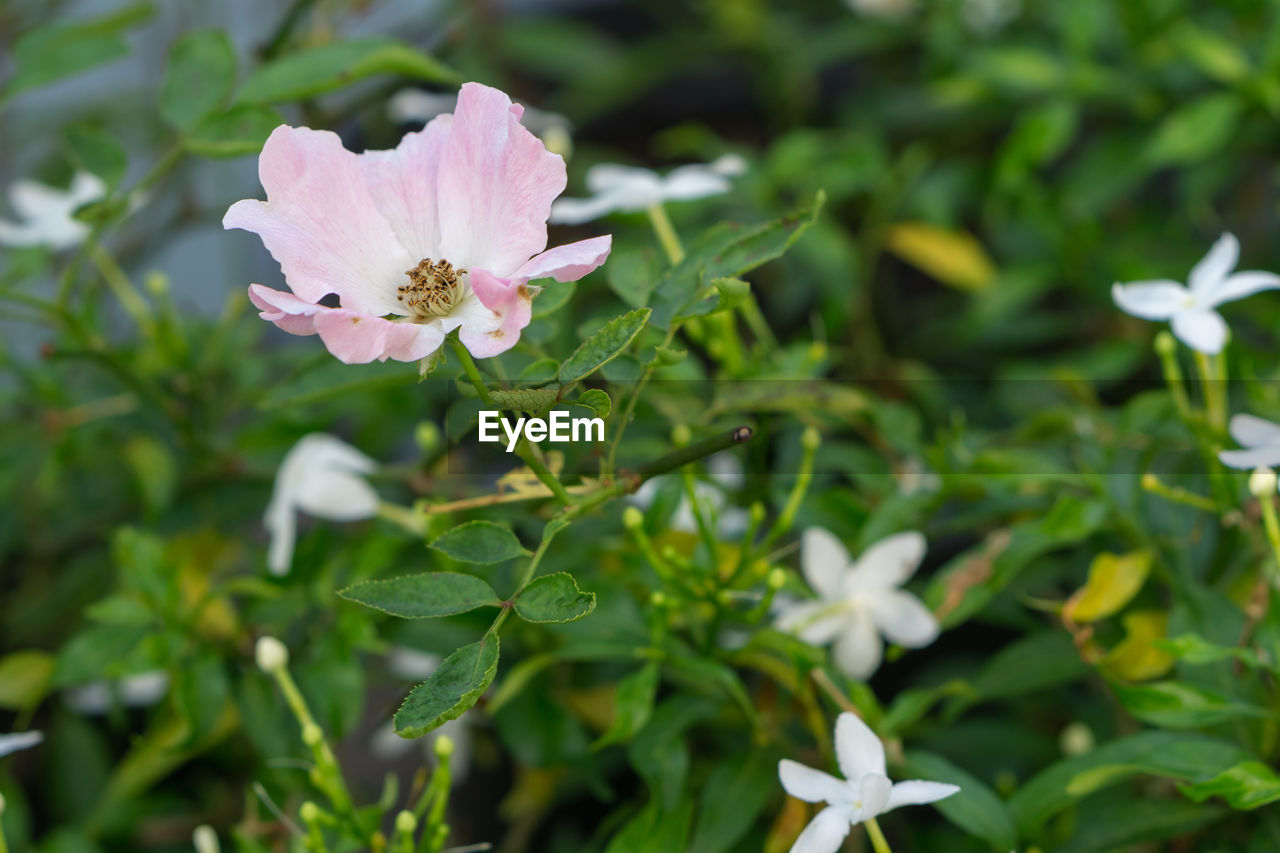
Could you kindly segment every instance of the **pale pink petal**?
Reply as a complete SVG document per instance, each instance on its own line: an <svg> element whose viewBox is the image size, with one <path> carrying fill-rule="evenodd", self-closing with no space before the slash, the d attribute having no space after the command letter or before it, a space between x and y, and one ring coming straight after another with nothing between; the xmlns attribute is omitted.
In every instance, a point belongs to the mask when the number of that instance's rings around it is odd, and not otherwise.
<svg viewBox="0 0 1280 853"><path fill-rule="evenodd" d="M576 281L603 264L611 250L611 234L596 237L555 247L537 255L521 266L512 277L531 281L552 276L558 282Z"/></svg>
<svg viewBox="0 0 1280 853"><path fill-rule="evenodd" d="M790 849L790 853L836 853L851 830L852 824L846 808L828 806L812 819Z"/></svg>
<svg viewBox="0 0 1280 853"><path fill-rule="evenodd" d="M1177 312L1187 306L1191 294L1182 284L1169 280L1154 280L1113 285L1112 292L1113 299L1117 306L1130 315L1149 320L1168 320Z"/></svg>
<svg viewBox="0 0 1280 853"><path fill-rule="evenodd" d="M1240 299L1258 292L1280 288L1280 277L1272 273L1259 271L1245 271L1231 275L1210 292L1201 307L1209 308Z"/></svg>
<svg viewBox="0 0 1280 853"><path fill-rule="evenodd" d="M885 811L891 810L905 805L928 804L951 796L960 791L960 787L950 784L929 781L909 780L894 784L890 793Z"/></svg>
<svg viewBox="0 0 1280 853"><path fill-rule="evenodd" d="M850 555L841 542L831 533L823 528L811 527L802 533L800 560L803 573L809 584L820 597L828 601L840 600L843 580L849 568Z"/></svg>
<svg viewBox="0 0 1280 853"><path fill-rule="evenodd" d="M864 605L874 620L880 632L890 641L909 648L918 648L928 645L939 635L939 625L935 617L914 595L900 590L886 590L867 594L864 598Z"/></svg>
<svg viewBox="0 0 1280 853"><path fill-rule="evenodd" d="M1231 233L1224 233L1214 244L1204 258L1193 267L1188 277L1188 286L1200 304L1204 304L1235 267L1239 258L1239 242Z"/></svg>
<svg viewBox="0 0 1280 853"><path fill-rule="evenodd" d="M331 353L347 364L364 363L391 358L401 361L414 361L425 357L435 351L442 344L444 337L438 325L390 321L383 318L340 309L327 309L314 316L315 329Z"/></svg>
<svg viewBox="0 0 1280 853"><path fill-rule="evenodd" d="M835 663L844 673L857 680L865 680L873 674L880 664L883 652L883 644L870 616L858 609L847 616L844 630L837 639L833 652Z"/></svg>
<svg viewBox="0 0 1280 853"><path fill-rule="evenodd" d="M225 228L238 228L257 233L280 265L291 290L307 302L317 302L330 292L338 294L343 308L366 314L404 313L396 299L396 287L405 280L405 271L419 260L410 256L376 206L369 191L358 155L344 149L340 139L331 132L281 126L266 140L259 163L260 176L268 201L243 200L230 207L222 222Z"/></svg>
<svg viewBox="0 0 1280 853"><path fill-rule="evenodd" d="M836 802L849 797L848 787L846 783L825 772L812 768L789 759L784 759L779 762L779 777L783 787L789 795L808 802Z"/></svg>
<svg viewBox="0 0 1280 853"><path fill-rule="evenodd" d="M885 775L872 773L862 777L860 781L860 807L854 816L856 823L873 818L887 810L893 786L892 782Z"/></svg>
<svg viewBox="0 0 1280 853"><path fill-rule="evenodd" d="M864 721L855 714L845 711L838 716L835 729L835 747L837 760L842 774L849 780L856 782L868 775L884 776L886 769L885 753L882 742Z"/></svg>
<svg viewBox="0 0 1280 853"><path fill-rule="evenodd" d="M1251 447L1280 442L1280 425L1262 418L1246 414L1237 414L1231 418L1229 425L1229 434L1237 442L1247 447Z"/></svg>
<svg viewBox="0 0 1280 853"><path fill-rule="evenodd" d="M419 132L406 134L394 150L367 151L359 158L374 204L393 230L398 240L415 260L431 258L439 241L439 212L437 208L437 179L440 163L452 124L452 116L444 115L435 119Z"/></svg>
<svg viewBox="0 0 1280 853"><path fill-rule="evenodd" d="M905 531L882 539L871 545L861 554L851 570L843 580L845 595L851 597L863 592L893 588L899 586L913 575L923 559L927 546L924 536L917 531Z"/></svg>
<svg viewBox="0 0 1280 853"><path fill-rule="evenodd" d="M259 284L252 284L249 288L249 296L253 305L259 309L261 318L272 322L286 332L296 335L315 335L314 314L330 309L323 306L305 301L290 293L269 288Z"/></svg>
<svg viewBox="0 0 1280 853"><path fill-rule="evenodd" d="M1171 322L1172 329L1175 335L1191 348L1206 354L1215 355L1221 351L1226 342L1228 331L1224 320L1214 310L1183 310L1174 315Z"/></svg>
<svg viewBox="0 0 1280 853"><path fill-rule="evenodd" d="M451 312L450 319L460 319L459 339L475 357L491 357L509 349L519 340L520 332L531 320L532 293L523 279L500 279L484 269L472 269L469 275L474 299Z"/></svg>
<svg viewBox="0 0 1280 853"><path fill-rule="evenodd" d="M466 83L461 89L450 135L444 147L439 173L438 208L441 212L439 253L459 268L482 268L505 278L546 247L546 223L553 199L567 186L564 160L546 150L542 142L519 123L520 111L502 91L474 83Z"/></svg>

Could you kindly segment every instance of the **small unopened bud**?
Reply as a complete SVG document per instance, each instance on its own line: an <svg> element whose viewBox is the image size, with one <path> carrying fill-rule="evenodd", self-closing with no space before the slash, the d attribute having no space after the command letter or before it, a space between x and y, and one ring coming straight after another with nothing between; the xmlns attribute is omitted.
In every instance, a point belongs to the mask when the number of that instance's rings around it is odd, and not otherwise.
<svg viewBox="0 0 1280 853"><path fill-rule="evenodd" d="M1153 491L1159 488L1160 484L1159 478L1153 472L1147 472L1142 475L1140 483L1142 488L1147 491Z"/></svg>
<svg viewBox="0 0 1280 853"><path fill-rule="evenodd" d="M423 421L417 424L414 434L415 441L423 455L433 454L441 447L442 437L440 428L433 421Z"/></svg>
<svg viewBox="0 0 1280 853"><path fill-rule="evenodd" d="M1154 337L1154 349L1156 353L1162 357L1166 357L1171 356L1175 353L1177 344L1171 333L1166 330L1162 330Z"/></svg>
<svg viewBox="0 0 1280 853"><path fill-rule="evenodd" d="M167 276L157 271L154 271L147 274L144 279L144 286L153 296L160 297L166 296L170 290L170 284Z"/></svg>
<svg viewBox="0 0 1280 853"><path fill-rule="evenodd" d="M1060 734L1059 743L1060 748L1064 755L1071 757L1083 755L1093 750L1095 743L1095 738L1090 728L1081 722L1073 722L1064 727Z"/></svg>
<svg viewBox="0 0 1280 853"><path fill-rule="evenodd" d="M192 840L196 853L220 853L220 844L216 833L209 825L199 825L193 832Z"/></svg>
<svg viewBox="0 0 1280 853"><path fill-rule="evenodd" d="M692 431L685 424L680 424L673 429L671 435L673 443L678 446L684 446L689 444L692 439Z"/></svg>
<svg viewBox="0 0 1280 853"><path fill-rule="evenodd" d="M1277 476L1271 468L1258 467L1251 474L1248 481L1249 490L1254 497L1261 499L1269 496L1277 491Z"/></svg>
<svg viewBox="0 0 1280 853"><path fill-rule="evenodd" d="M644 521L644 513L638 508L633 506L629 506L624 510L622 519L625 527L630 530L636 529L642 526Z"/></svg>
<svg viewBox="0 0 1280 853"><path fill-rule="evenodd" d="M664 607L667 602L667 596L662 591L654 591L650 597L650 602L653 607L658 608Z"/></svg>
<svg viewBox="0 0 1280 853"><path fill-rule="evenodd" d="M816 362L820 362L826 359L828 354L828 348L825 342L815 341L809 345L808 353L810 360Z"/></svg>
<svg viewBox="0 0 1280 853"><path fill-rule="evenodd" d="M289 659L289 653L287 647L277 638L270 636L263 636L257 641L255 656L257 664L262 671L270 674L282 669L288 665Z"/></svg>
<svg viewBox="0 0 1280 853"><path fill-rule="evenodd" d="M320 810L316 803L309 800L302 803L299 809L299 815L302 821L307 824L315 823L320 818Z"/></svg>
<svg viewBox="0 0 1280 853"><path fill-rule="evenodd" d="M786 585L787 575L785 570L776 566L768 574L766 581L768 587L775 591L782 589Z"/></svg>
<svg viewBox="0 0 1280 853"><path fill-rule="evenodd" d="M417 827L417 820L413 813L407 810L403 810L397 816L395 822L396 831L401 834L408 835L413 833Z"/></svg>
<svg viewBox="0 0 1280 853"><path fill-rule="evenodd" d="M319 744L323 741L324 735L322 729L317 725L313 723L309 723L303 727L301 735L304 743L309 747L313 747Z"/></svg>
<svg viewBox="0 0 1280 853"><path fill-rule="evenodd" d="M453 739L448 736L443 734L436 737L433 745L433 749L438 758L444 759L452 756L455 750L455 745Z"/></svg>
<svg viewBox="0 0 1280 853"><path fill-rule="evenodd" d="M764 505L758 501L754 501L749 508L750 516L751 525L759 525L764 519L766 512Z"/></svg>
<svg viewBox="0 0 1280 853"><path fill-rule="evenodd" d="M804 450L808 452L815 452L821 444L821 434L814 427L806 427L802 435L801 443Z"/></svg>

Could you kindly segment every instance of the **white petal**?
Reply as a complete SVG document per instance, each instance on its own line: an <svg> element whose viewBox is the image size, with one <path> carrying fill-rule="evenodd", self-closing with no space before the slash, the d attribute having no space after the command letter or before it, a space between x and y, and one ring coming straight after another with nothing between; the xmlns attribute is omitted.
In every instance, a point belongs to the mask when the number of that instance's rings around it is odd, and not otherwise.
<svg viewBox="0 0 1280 853"><path fill-rule="evenodd" d="M552 205L548 221L552 224L575 225L592 221L620 209L614 198L607 195L599 195L587 199L562 197L555 200Z"/></svg>
<svg viewBox="0 0 1280 853"><path fill-rule="evenodd" d="M1237 414L1231 418L1229 425L1229 433L1234 440L1247 447L1256 447L1267 444L1280 443L1280 425L1262 418L1246 414Z"/></svg>
<svg viewBox="0 0 1280 853"><path fill-rule="evenodd" d="M1227 325L1218 313L1206 308L1205 310L1186 310L1176 313L1171 321L1174 334L1188 346L1203 353L1214 355L1220 353L1227 339Z"/></svg>
<svg viewBox="0 0 1280 853"><path fill-rule="evenodd" d="M778 608L778 615L775 623L779 630L792 634L805 642L815 646L824 646L833 640L845 630L849 620L849 614L847 610L822 601L788 601Z"/></svg>
<svg viewBox="0 0 1280 853"><path fill-rule="evenodd" d="M790 849L790 853L836 853L849 833L852 825L849 815L845 809L832 806L824 809L812 819Z"/></svg>
<svg viewBox="0 0 1280 853"><path fill-rule="evenodd" d="M25 732L4 735L0 735L0 757L22 750L31 748L41 743L44 738L42 731L34 730Z"/></svg>
<svg viewBox="0 0 1280 853"><path fill-rule="evenodd" d="M1128 284L1114 284L1112 290L1113 299L1117 306L1130 315L1149 320L1168 320L1178 311L1186 307L1191 294L1182 284L1169 280L1136 281Z"/></svg>
<svg viewBox="0 0 1280 853"><path fill-rule="evenodd" d="M801 542L801 566L806 579L815 592L822 598L829 601L840 600L843 580L849 568L850 560L849 553L836 537L825 529L813 527L803 531Z"/></svg>
<svg viewBox="0 0 1280 853"><path fill-rule="evenodd" d="M457 102L457 95L428 92L420 89L402 89L394 94L389 100L387 106L388 116L395 122L400 123L415 122L426 123L440 114L453 112Z"/></svg>
<svg viewBox="0 0 1280 853"><path fill-rule="evenodd" d="M663 182L662 191L663 200L672 201L694 200L725 193L731 189L731 183L727 178L702 165L691 165L680 167L672 171Z"/></svg>
<svg viewBox="0 0 1280 853"><path fill-rule="evenodd" d="M779 778L784 789L789 795L808 802L848 801L848 784L829 774L788 759L782 759L778 765Z"/></svg>
<svg viewBox="0 0 1280 853"><path fill-rule="evenodd" d="M267 561L268 569L273 575L282 576L288 573L291 563L296 541L296 513L292 504L274 498L267 509L264 524L270 535Z"/></svg>
<svg viewBox="0 0 1280 853"><path fill-rule="evenodd" d="M120 703L125 707L140 708L155 705L167 695L170 684L170 678L167 672L160 670L154 670L124 677L120 683L119 688Z"/></svg>
<svg viewBox="0 0 1280 853"><path fill-rule="evenodd" d="M394 675L405 680L421 681L426 679L437 670L442 661L441 656L404 646L396 645L391 648L387 661L389 671Z"/></svg>
<svg viewBox="0 0 1280 853"><path fill-rule="evenodd" d="M1225 450L1219 452L1219 459L1223 465L1236 469L1249 470L1260 467L1280 467L1280 445L1273 444L1260 447L1241 450Z"/></svg>
<svg viewBox="0 0 1280 853"><path fill-rule="evenodd" d="M376 492L363 478L337 468L322 468L309 471L299 486L297 496L297 507L313 517L336 521L355 521L374 517L377 513L380 501Z"/></svg>
<svg viewBox="0 0 1280 853"><path fill-rule="evenodd" d="M864 611L859 609L849 614L845 622L845 629L836 642L833 652L834 659L838 668L850 677L861 680L866 680L876 671L882 659L883 645L870 615Z"/></svg>
<svg viewBox="0 0 1280 853"><path fill-rule="evenodd" d="M1224 233L1214 244L1204 258L1193 267L1188 277L1189 288L1201 304L1213 294L1236 266L1239 256L1239 242L1231 233Z"/></svg>
<svg viewBox="0 0 1280 853"><path fill-rule="evenodd" d="M912 594L899 590L887 590L868 594L864 597L864 605L874 620L880 632L891 642L910 648L919 648L932 643L939 633L939 624L931 612Z"/></svg>
<svg viewBox="0 0 1280 853"><path fill-rule="evenodd" d="M863 720L851 712L842 712L837 719L835 730L835 747L838 764L843 775L849 780L859 780L869 775L884 776L886 769L885 754L882 742Z"/></svg>
<svg viewBox="0 0 1280 853"><path fill-rule="evenodd" d="M591 167L586 173L585 182L588 191L594 194L611 193L621 191L625 194L647 192L654 198L660 197L661 177L655 172L644 168L606 163Z"/></svg>
<svg viewBox="0 0 1280 853"><path fill-rule="evenodd" d="M851 597L865 591L888 589L898 587L913 575L923 558L927 547L924 535L917 531L907 531L890 536L873 544L862 553L844 582L844 596Z"/></svg>
<svg viewBox="0 0 1280 853"><path fill-rule="evenodd" d="M1280 288L1280 277L1272 273L1259 271L1243 271L1230 276L1209 293L1201 303L1202 307L1210 308L1228 302L1240 299L1258 292Z"/></svg>
<svg viewBox="0 0 1280 853"><path fill-rule="evenodd" d="M862 777L860 785L860 797L861 805L855 817L860 822L873 818L887 810L893 784L883 773L873 773Z"/></svg>
<svg viewBox="0 0 1280 853"><path fill-rule="evenodd" d="M950 784L917 780L910 780L897 783L892 788L885 811L891 810L900 806L931 803L953 795L961 790L958 786Z"/></svg>
<svg viewBox="0 0 1280 853"><path fill-rule="evenodd" d="M707 167L717 174L727 177L736 177L746 173L748 166L747 161L739 155L732 153L720 156Z"/></svg>

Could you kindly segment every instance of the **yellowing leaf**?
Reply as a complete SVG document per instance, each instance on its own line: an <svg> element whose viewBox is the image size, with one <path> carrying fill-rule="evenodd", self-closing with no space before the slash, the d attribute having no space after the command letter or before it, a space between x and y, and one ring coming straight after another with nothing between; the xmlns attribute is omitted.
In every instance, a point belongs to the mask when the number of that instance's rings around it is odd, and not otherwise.
<svg viewBox="0 0 1280 853"><path fill-rule="evenodd" d="M1093 622L1111 615L1123 608L1140 590L1150 570L1152 555L1148 552L1143 551L1120 555L1105 553L1098 554L1091 564L1087 583L1070 598L1064 608L1064 616L1076 622Z"/></svg>
<svg viewBox="0 0 1280 853"><path fill-rule="evenodd" d="M944 284L966 291L981 291L988 287L996 274L995 265L981 244L967 232L950 230L919 222L905 222L892 225L888 229L885 245L890 252Z"/></svg>
<svg viewBox="0 0 1280 853"><path fill-rule="evenodd" d="M1126 637L1099 661L1099 668L1112 677L1130 681L1141 681L1156 678L1165 674L1174 666L1175 657L1153 643L1166 637L1167 614L1161 611L1137 611L1126 615L1123 620Z"/></svg>

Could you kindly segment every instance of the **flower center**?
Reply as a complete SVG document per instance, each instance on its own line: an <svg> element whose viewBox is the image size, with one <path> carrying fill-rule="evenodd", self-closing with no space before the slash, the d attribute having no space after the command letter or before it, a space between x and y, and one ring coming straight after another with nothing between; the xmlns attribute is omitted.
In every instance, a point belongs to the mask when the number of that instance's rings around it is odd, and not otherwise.
<svg viewBox="0 0 1280 853"><path fill-rule="evenodd" d="M420 317L429 318L444 316L464 297L466 288L465 281L466 269L455 269L449 261L443 259L434 262L429 257L419 261L416 267L406 271L410 284L398 286L398 300L409 310Z"/></svg>

